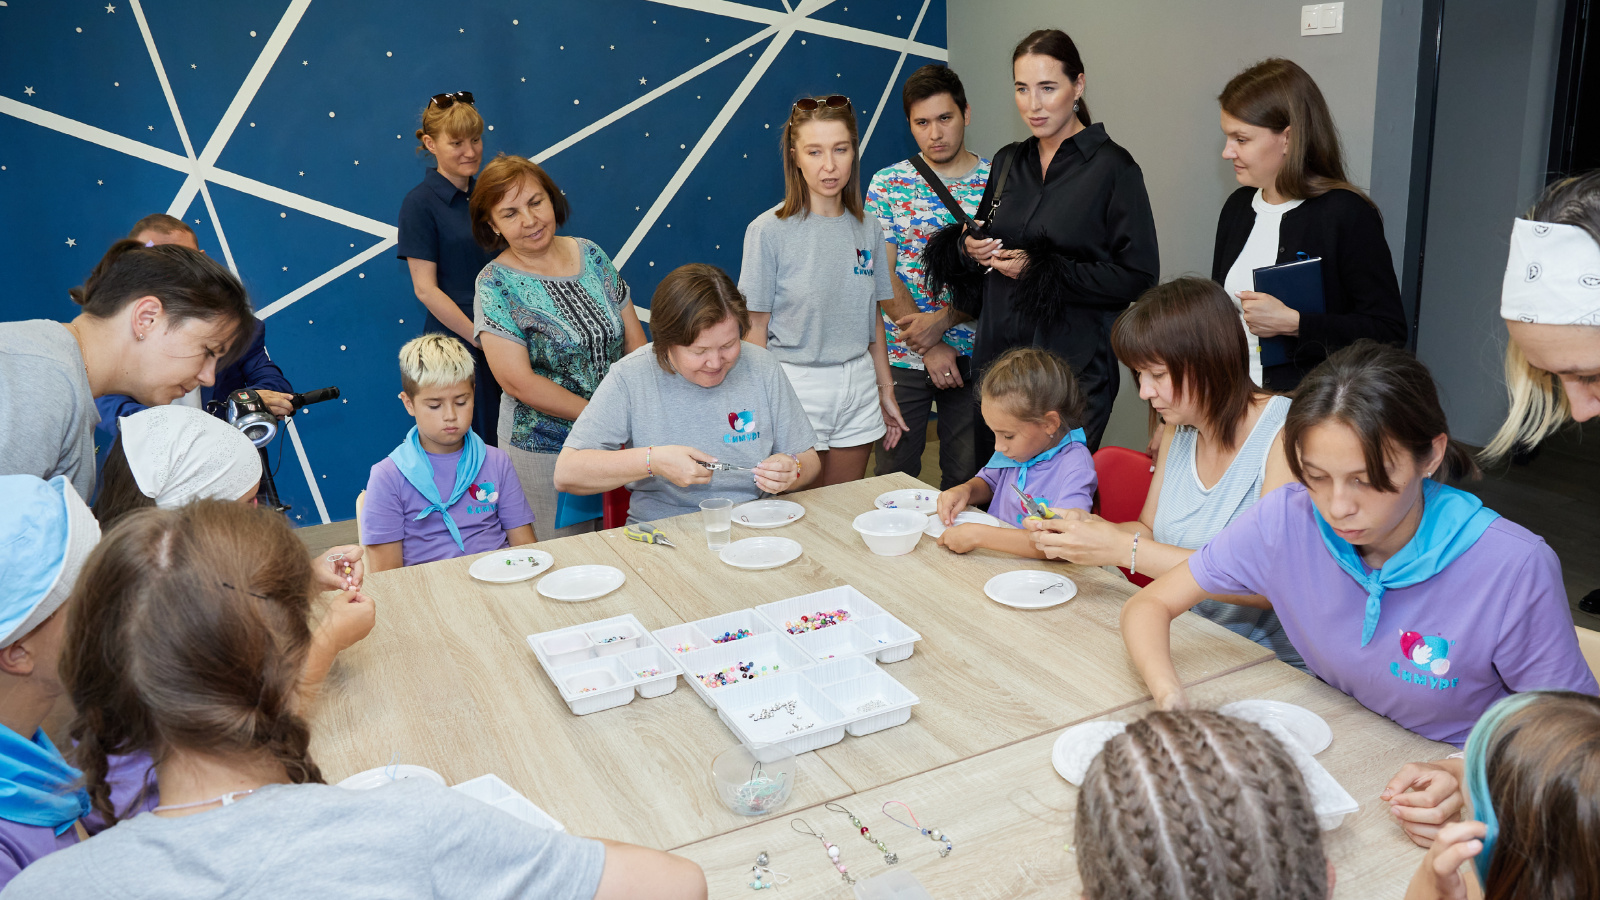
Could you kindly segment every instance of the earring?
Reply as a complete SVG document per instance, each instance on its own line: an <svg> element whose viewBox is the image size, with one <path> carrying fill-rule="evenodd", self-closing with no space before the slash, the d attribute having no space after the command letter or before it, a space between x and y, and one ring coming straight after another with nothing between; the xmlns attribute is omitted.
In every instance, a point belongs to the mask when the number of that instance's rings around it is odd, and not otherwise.
<svg viewBox="0 0 1600 900"><path fill-rule="evenodd" d="M142 332L137 334L137 340L142 341L145 339L146 335Z"/></svg>
<svg viewBox="0 0 1600 900"><path fill-rule="evenodd" d="M1080 103L1076 100L1073 107L1073 111L1075 112L1079 111L1080 107Z"/></svg>

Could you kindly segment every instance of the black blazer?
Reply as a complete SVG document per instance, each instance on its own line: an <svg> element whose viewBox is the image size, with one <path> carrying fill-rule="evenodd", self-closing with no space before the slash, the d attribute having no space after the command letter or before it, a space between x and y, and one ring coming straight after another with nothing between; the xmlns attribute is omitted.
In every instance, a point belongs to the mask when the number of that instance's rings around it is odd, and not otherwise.
<svg viewBox="0 0 1600 900"><path fill-rule="evenodd" d="M1302 314L1298 338L1288 338L1290 362L1264 369L1265 387L1277 391L1292 390L1306 373L1333 352L1364 338L1401 345L1408 337L1399 288L1379 212L1361 196L1349 190L1337 189L1307 200L1281 218L1277 264L1293 261L1299 251L1322 259L1325 314ZM1221 284L1246 243L1256 218L1251 202L1256 188L1242 187L1229 196L1219 217L1212 271L1213 280Z"/></svg>

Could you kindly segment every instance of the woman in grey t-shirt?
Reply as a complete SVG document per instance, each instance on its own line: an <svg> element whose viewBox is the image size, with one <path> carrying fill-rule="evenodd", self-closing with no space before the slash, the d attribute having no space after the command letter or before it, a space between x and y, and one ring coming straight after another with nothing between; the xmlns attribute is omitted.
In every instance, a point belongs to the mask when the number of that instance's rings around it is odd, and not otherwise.
<svg viewBox="0 0 1600 900"><path fill-rule="evenodd" d="M236 276L201 252L177 245L148 246L126 238L113 244L82 286L68 292L84 311L67 324L41 319L0 324L0 474L30 474L46 480L64 474L86 502L93 498L95 479L94 429L100 418L93 399L108 394L129 395L148 407L167 404L202 385L212 385L220 360L249 339L254 321L247 294Z"/></svg>
<svg viewBox="0 0 1600 900"><path fill-rule="evenodd" d="M707 885L697 864L642 847L586 839L532 826L440 785L401 780L364 792L329 786L309 752L310 728L302 716L301 673L313 637L307 625L314 574L302 544L280 514L234 503L202 499L176 510L147 509L129 515L91 554L68 601L79 605L68 618L60 676L78 712L73 731L93 808L115 823L106 783L107 751L148 754L157 761L160 804L86 841L37 860L9 884L7 898L167 896L336 896L582 900L647 896L669 900L704 900Z"/></svg>
<svg viewBox="0 0 1600 900"><path fill-rule="evenodd" d="M797 100L783 128L781 141L786 192L782 205L756 218L747 228L739 285L748 302L751 315L750 343L770 349L792 384L816 433L816 449L821 452L820 486L862 478L872 444L880 438L892 449L906 427L897 405L886 348L878 322L878 302L892 298L893 268L882 261L883 236L875 218L865 217L859 181L859 149L855 113L847 97L835 96Z"/></svg>

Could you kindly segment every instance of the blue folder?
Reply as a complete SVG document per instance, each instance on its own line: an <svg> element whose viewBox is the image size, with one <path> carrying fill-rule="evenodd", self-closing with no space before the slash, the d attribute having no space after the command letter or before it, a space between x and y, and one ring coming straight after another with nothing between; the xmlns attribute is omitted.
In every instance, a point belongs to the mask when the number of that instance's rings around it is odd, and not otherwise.
<svg viewBox="0 0 1600 900"><path fill-rule="evenodd" d="M1253 284L1256 292L1269 294L1301 313L1322 314L1325 310L1321 257L1309 257L1302 251L1295 262L1253 269ZM1288 363L1291 344L1296 338L1281 336L1260 339L1260 358L1263 368Z"/></svg>

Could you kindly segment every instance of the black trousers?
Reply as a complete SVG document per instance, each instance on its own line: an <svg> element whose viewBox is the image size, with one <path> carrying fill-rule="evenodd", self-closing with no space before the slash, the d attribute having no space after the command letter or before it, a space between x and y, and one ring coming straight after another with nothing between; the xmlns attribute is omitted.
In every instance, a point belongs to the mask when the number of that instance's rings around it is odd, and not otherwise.
<svg viewBox="0 0 1600 900"><path fill-rule="evenodd" d="M880 442L875 448L875 473L903 472L920 479L928 422L932 406L938 404L937 428L940 452L940 490L947 490L971 479L976 473L979 463L975 458L973 421L977 418L976 386L969 380L961 388L939 389L933 386L925 371L906 367L891 367L897 402L909 429L892 450L886 450Z"/></svg>

